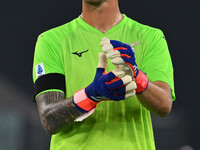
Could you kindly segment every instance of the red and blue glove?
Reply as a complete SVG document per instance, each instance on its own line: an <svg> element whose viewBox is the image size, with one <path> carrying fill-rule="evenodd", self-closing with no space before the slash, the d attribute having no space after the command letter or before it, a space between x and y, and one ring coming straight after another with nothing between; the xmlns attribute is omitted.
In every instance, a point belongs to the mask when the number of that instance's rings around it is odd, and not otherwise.
<svg viewBox="0 0 200 150"><path fill-rule="evenodd" d="M133 49L130 45L114 40L110 40L107 38L103 38L101 44L103 51L106 54L108 58L110 58L112 63L118 68L124 71L134 79L137 85L136 93L141 93L147 88L149 80L148 79L145 73L138 69L135 58L135 56L134 47Z"/></svg>
<svg viewBox="0 0 200 150"><path fill-rule="evenodd" d="M110 72L106 74L105 70L107 66L107 59L105 54L100 52L99 57L99 62L94 80L93 81L90 85L83 89L76 92L74 95L73 99L74 103L81 112L87 112L91 110L96 107L97 103L101 102L103 100L112 100L116 101L123 100L132 96L135 95L135 89L137 88L135 83L129 75L125 75L124 71L115 70Z"/></svg>

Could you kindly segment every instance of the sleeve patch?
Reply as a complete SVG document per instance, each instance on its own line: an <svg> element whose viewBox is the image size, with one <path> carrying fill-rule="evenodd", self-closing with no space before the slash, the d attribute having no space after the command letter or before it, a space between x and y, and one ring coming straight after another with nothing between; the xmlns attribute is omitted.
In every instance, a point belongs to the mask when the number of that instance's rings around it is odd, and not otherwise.
<svg viewBox="0 0 200 150"><path fill-rule="evenodd" d="M39 64L36 66L36 74L37 78L41 77L41 76L45 75L45 71L44 67L43 62Z"/></svg>

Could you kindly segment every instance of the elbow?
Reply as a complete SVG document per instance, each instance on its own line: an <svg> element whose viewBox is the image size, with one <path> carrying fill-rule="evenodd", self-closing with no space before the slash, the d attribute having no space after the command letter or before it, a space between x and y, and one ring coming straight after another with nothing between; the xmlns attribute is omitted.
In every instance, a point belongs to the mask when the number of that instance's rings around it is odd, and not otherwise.
<svg viewBox="0 0 200 150"><path fill-rule="evenodd" d="M165 117L171 112L168 110L163 110L159 112L158 111L158 116L161 117Z"/></svg>
<svg viewBox="0 0 200 150"><path fill-rule="evenodd" d="M161 107L160 108L157 114L159 117L165 117L171 112L172 106L172 100L168 100L168 102Z"/></svg>
<svg viewBox="0 0 200 150"><path fill-rule="evenodd" d="M53 129L52 125L48 123L49 121L44 118L44 120L41 120L41 123L43 128L46 132L47 133L51 135L53 135L57 133L58 132L54 129Z"/></svg>
<svg viewBox="0 0 200 150"><path fill-rule="evenodd" d="M54 135L60 132L55 131L46 130L44 130L50 135Z"/></svg>
<svg viewBox="0 0 200 150"><path fill-rule="evenodd" d="M50 135L54 135L55 133L55 132L47 128L42 124L43 128L46 132L46 133Z"/></svg>
<svg viewBox="0 0 200 150"><path fill-rule="evenodd" d="M42 124L43 128L46 132L47 133L50 135L53 135L58 133L58 131L53 129L50 127L45 126L43 122Z"/></svg>
<svg viewBox="0 0 200 150"><path fill-rule="evenodd" d="M53 135L58 133L59 132L57 126L56 128L56 124L52 123L55 122L53 118L52 114L48 113L42 113L44 114L40 114L41 123L43 128L48 134Z"/></svg>

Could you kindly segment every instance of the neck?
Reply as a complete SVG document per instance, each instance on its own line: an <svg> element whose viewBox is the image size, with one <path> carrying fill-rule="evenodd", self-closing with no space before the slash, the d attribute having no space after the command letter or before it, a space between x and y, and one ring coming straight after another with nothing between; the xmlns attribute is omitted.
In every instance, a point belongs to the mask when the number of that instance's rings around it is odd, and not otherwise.
<svg viewBox="0 0 200 150"><path fill-rule="evenodd" d="M104 33L106 32L121 21L123 17L119 9L118 5L118 1L116 0L107 0L98 5L94 5L88 4L84 1L83 2L83 7L82 11L83 11L81 16L84 21L98 30Z"/></svg>

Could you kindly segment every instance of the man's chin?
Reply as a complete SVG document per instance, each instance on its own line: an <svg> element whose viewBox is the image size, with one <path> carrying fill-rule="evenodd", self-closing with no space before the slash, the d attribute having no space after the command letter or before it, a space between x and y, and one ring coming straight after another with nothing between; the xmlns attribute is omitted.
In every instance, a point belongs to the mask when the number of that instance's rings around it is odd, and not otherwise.
<svg viewBox="0 0 200 150"><path fill-rule="evenodd" d="M106 1L104 0L84 0L84 2L91 5L98 6L102 4L102 2Z"/></svg>

